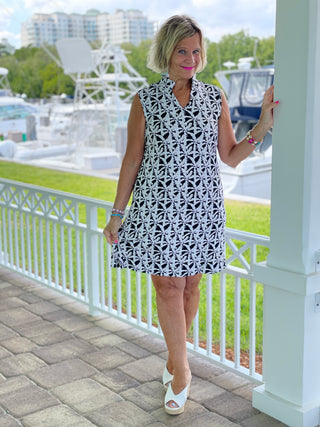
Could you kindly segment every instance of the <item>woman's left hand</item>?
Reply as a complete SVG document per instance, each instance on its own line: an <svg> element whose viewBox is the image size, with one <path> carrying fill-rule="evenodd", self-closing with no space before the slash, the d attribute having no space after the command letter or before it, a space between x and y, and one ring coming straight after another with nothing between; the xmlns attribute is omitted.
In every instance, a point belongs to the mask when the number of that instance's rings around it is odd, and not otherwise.
<svg viewBox="0 0 320 427"><path fill-rule="evenodd" d="M268 88L264 95L263 102L261 108L261 112L259 120L259 124L265 131L266 134L273 125L273 110L279 103L279 101L274 102L274 87L272 84L272 86Z"/></svg>

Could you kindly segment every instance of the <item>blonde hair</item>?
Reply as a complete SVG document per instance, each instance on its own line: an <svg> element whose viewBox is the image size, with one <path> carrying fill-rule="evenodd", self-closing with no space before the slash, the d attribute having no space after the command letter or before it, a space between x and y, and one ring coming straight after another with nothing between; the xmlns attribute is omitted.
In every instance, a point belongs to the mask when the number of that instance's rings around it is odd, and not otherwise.
<svg viewBox="0 0 320 427"><path fill-rule="evenodd" d="M154 39L149 52L147 67L156 72L166 73L170 64L170 60L175 47L182 39L191 37L198 33L200 38L200 57L201 59L198 67L196 71L199 72L204 68L207 62L206 53L206 48L202 32L197 23L190 17L186 15L176 15L169 18L159 29Z"/></svg>

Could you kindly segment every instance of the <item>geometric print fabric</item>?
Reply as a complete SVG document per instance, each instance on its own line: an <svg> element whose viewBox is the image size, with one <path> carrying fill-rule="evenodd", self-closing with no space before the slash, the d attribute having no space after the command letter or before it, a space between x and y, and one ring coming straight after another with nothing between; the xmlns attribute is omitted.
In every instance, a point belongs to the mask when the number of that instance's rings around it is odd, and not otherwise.
<svg viewBox="0 0 320 427"><path fill-rule="evenodd" d="M175 83L166 74L160 81L138 92L146 120L144 156L134 185L132 203L128 215L118 233L118 243L113 245L112 256L112 267L128 268L155 275L181 277L194 275L200 273L215 273L225 268L225 212L222 185L217 157L218 121L221 111L221 91L214 86L199 81L193 77L189 104L183 108L179 103L172 91Z"/></svg>

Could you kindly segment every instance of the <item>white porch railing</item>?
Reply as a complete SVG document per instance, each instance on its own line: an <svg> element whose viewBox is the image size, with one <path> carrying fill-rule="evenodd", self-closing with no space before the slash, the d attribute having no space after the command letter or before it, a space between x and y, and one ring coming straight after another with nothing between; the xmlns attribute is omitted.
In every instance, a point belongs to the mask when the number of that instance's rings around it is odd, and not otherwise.
<svg viewBox="0 0 320 427"><path fill-rule="evenodd" d="M69 296L87 305L91 314L107 313L155 335L162 336L157 319L154 290L152 286L150 276L126 270L114 269L110 267L111 248L105 241L102 230L111 212L111 203L8 180L0 179L0 265L10 269ZM270 238L249 233L226 229L228 268L218 275L206 275L201 282L201 298L199 310L193 324L193 334L188 343L188 347L191 352L216 362L224 367L260 383L262 378L256 365L257 355L256 348L262 334L262 285L256 284L253 272L254 263L265 261ZM261 354L261 345L257 348Z"/></svg>

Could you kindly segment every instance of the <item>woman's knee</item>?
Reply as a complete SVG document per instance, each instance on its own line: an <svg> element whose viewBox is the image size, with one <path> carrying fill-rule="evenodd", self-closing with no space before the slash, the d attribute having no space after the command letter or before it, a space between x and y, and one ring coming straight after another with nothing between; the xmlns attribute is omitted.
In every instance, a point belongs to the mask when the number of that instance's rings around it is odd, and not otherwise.
<svg viewBox="0 0 320 427"><path fill-rule="evenodd" d="M192 276L188 276L186 279L185 293L198 293L199 291L199 285L202 275L203 274L199 274Z"/></svg>
<svg viewBox="0 0 320 427"><path fill-rule="evenodd" d="M156 276L152 276L152 280L156 291L157 297L172 299L173 298L182 296L185 288L185 279L183 278L174 277Z"/></svg>

